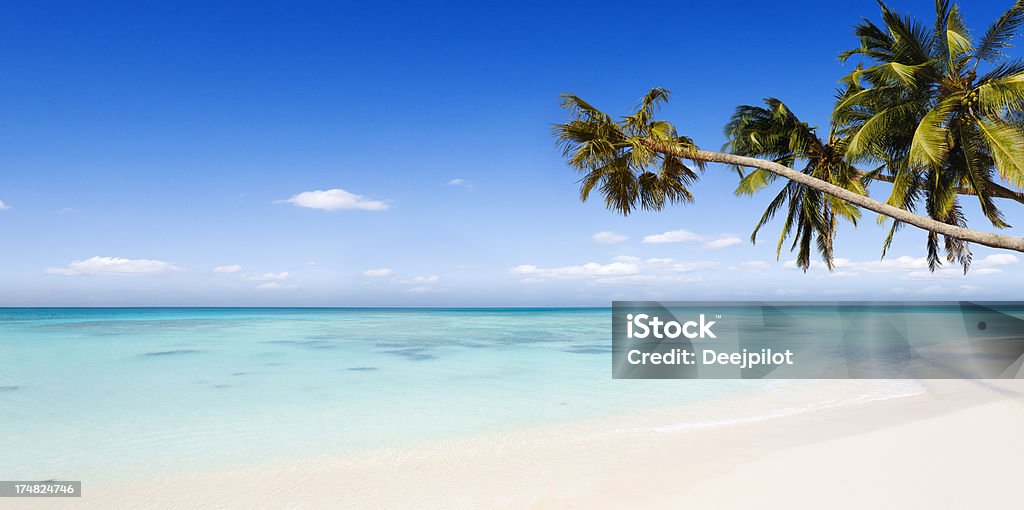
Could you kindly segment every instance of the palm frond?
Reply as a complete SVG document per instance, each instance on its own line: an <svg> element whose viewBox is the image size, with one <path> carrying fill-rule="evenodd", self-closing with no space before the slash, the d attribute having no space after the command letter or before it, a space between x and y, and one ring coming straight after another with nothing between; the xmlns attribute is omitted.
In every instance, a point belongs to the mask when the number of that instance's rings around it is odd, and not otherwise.
<svg viewBox="0 0 1024 510"><path fill-rule="evenodd" d="M978 142L978 137L969 132L973 126L959 126L955 131L961 149L957 155L963 159L964 174L968 184L975 192L983 213L995 227L1000 228L1008 227L1004 220L1001 212L996 205L990 193L990 187L992 183L992 165L987 155Z"/></svg>
<svg viewBox="0 0 1024 510"><path fill-rule="evenodd" d="M941 37L945 42L943 50L948 71L958 73L962 71L967 64L974 49L969 31L962 17L958 6L954 6L949 10L945 29Z"/></svg>
<svg viewBox="0 0 1024 510"><path fill-rule="evenodd" d="M1018 0L995 21L987 30L978 43L975 55L976 61L987 61L992 62L1004 57L1003 51L1010 47L1012 39L1016 36L1024 21L1024 0Z"/></svg>
<svg viewBox="0 0 1024 510"><path fill-rule="evenodd" d="M947 127L949 122L961 104L961 96L950 96L931 109L924 117L918 125L914 133L908 157L911 164L928 165L938 167L945 164L950 151L949 134Z"/></svg>
<svg viewBox="0 0 1024 510"><path fill-rule="evenodd" d="M1014 61L1001 64L979 79L979 84L968 97L977 101L975 107L980 115L1000 116L1008 111L1017 111L1024 110L1024 62Z"/></svg>
<svg viewBox="0 0 1024 510"><path fill-rule="evenodd" d="M734 193L737 195L743 195L748 196L752 195L771 184L777 177L775 174L762 170L755 170L741 178Z"/></svg>
<svg viewBox="0 0 1024 510"><path fill-rule="evenodd" d="M979 130L988 146L998 172L1001 178L1019 189L1024 188L1024 132L1012 125L996 119L980 120L976 123Z"/></svg>
<svg viewBox="0 0 1024 510"><path fill-rule="evenodd" d="M671 204L691 202L694 198L687 186L699 179L696 170L704 169L703 162L697 161L691 168L678 157L657 152L649 144L653 142L673 147L681 154L685 155L698 149L690 138L679 136L674 125L667 121L653 119L658 107L667 101L670 92L656 87L646 94L633 113L617 121L587 102L572 94L563 94L561 104L569 113L570 121L553 127L555 137L569 165L584 174L579 182L580 200L585 202L596 189L603 195L605 207L627 216L637 209L657 211Z"/></svg>
<svg viewBox="0 0 1024 510"><path fill-rule="evenodd" d="M917 125L915 116L921 109L920 103L915 100L909 100L886 107L879 111L855 128L847 142L846 153L848 157L855 160L859 157L882 151L892 129L897 126Z"/></svg>

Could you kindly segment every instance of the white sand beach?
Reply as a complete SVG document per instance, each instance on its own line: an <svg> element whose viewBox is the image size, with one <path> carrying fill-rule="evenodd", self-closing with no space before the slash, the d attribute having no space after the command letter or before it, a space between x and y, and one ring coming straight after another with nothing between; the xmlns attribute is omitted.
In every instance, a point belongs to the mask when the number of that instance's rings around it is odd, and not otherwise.
<svg viewBox="0 0 1024 510"><path fill-rule="evenodd" d="M725 401L479 437L448 440L405 449L392 449L156 479L108 484L84 483L82 499L24 499L0 501L3 508L226 508L637 508L658 507L729 508L1009 508L1024 498L1018 475L1019 459L1024 457L1024 384L1018 381L921 381L914 395L856 401L858 381L791 382L765 393ZM705 418L713 411L718 413L715 420Z"/></svg>

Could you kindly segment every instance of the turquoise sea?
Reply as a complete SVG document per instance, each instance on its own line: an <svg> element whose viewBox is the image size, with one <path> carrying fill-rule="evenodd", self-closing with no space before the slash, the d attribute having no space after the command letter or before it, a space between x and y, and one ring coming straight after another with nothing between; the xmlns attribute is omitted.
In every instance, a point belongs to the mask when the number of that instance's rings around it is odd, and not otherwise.
<svg viewBox="0 0 1024 510"><path fill-rule="evenodd" d="M744 392L763 386L761 381L655 381L611 379L610 309L465 310L387 309L0 309L0 479L131 479L273 461L314 457L605 416L637 409L676 405Z"/></svg>
<svg viewBox="0 0 1024 510"><path fill-rule="evenodd" d="M623 414L641 410L709 402L766 390L787 393L817 383L813 381L721 380L612 380L611 309L486 309L22 308L0 310L0 480L127 480L358 452ZM962 321L958 309L927 307L900 310L912 313L923 329L919 334L940 336ZM907 391L884 381L853 386L876 397ZM736 309L760 320L760 308ZM694 418L717 424L715 417L699 415ZM836 405L826 389L826 406ZM688 421L668 428L690 428Z"/></svg>

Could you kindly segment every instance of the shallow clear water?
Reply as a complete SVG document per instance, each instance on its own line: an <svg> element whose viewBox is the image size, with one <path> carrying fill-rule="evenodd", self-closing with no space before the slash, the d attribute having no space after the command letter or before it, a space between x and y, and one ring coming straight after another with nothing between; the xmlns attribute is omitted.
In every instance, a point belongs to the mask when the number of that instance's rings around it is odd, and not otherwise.
<svg viewBox="0 0 1024 510"><path fill-rule="evenodd" d="M247 309L0 309L0 479L126 479L278 460L334 454L609 415L628 410L681 404L764 388L764 381L671 381L611 380L609 309L484 310Z"/></svg>

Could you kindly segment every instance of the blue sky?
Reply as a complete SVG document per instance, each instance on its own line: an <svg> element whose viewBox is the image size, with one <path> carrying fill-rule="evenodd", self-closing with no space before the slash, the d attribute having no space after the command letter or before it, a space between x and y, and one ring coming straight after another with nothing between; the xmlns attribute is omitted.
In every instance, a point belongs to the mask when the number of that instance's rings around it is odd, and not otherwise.
<svg viewBox="0 0 1024 510"><path fill-rule="evenodd" d="M0 194L4 255L0 270L0 306L65 305L604 306L614 299L1020 299L1021 266L1017 256L977 247L975 269L965 278L954 269L929 276L921 266L925 234L908 229L900 236L886 262L878 261L884 230L869 217L855 230L845 227L837 244L838 272L792 270L788 252L775 261L775 224L755 247L746 238L770 196L734 197L735 174L713 165L695 188L696 204L622 218L594 203L579 204L575 176L555 149L549 126L564 119L557 94L571 90L613 114L625 112L650 86L666 86L675 96L663 115L707 149L722 145L721 129L735 106L779 96L806 120L825 128L837 79L850 70L837 62L838 52L856 45L850 29L860 16L878 17L874 0L844 2L744 2L552 3L461 4L180 2L163 6L128 3L8 3L0 20ZM968 21L979 33L1009 2L971 2L963 7ZM930 18L932 1L893 2L893 7ZM1004 204L1010 224L1024 224L1021 208ZM973 227L988 229L969 203Z"/></svg>

